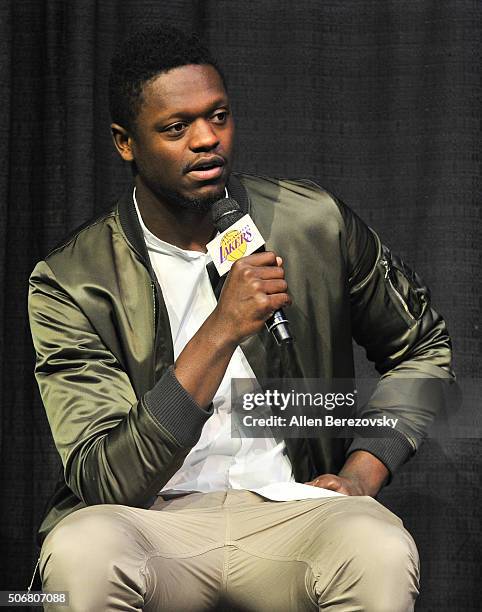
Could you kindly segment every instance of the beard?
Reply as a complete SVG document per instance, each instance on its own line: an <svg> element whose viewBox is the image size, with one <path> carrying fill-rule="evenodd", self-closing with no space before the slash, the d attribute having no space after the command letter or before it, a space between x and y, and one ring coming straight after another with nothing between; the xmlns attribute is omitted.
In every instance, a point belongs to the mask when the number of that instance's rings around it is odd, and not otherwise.
<svg viewBox="0 0 482 612"><path fill-rule="evenodd" d="M183 211L195 213L205 213L209 211L214 203L225 196L225 185L220 185L218 189L212 194L201 197L187 197L176 191L167 189L163 187L156 189L158 195L173 208L178 209L182 209Z"/></svg>

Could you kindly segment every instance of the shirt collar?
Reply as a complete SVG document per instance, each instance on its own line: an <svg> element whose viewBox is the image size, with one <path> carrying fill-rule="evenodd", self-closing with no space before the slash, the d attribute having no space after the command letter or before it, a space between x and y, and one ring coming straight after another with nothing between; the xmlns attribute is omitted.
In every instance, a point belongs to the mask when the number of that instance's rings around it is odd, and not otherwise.
<svg viewBox="0 0 482 612"><path fill-rule="evenodd" d="M177 246L162 240L155 235L148 229L143 220L141 215L136 197L136 187L134 186L132 195L135 208L138 218L148 250L150 250L168 255L180 257L186 260L205 259L203 260L210 259L210 254L201 252L183 249ZM226 187L224 197L228 198L228 192Z"/></svg>

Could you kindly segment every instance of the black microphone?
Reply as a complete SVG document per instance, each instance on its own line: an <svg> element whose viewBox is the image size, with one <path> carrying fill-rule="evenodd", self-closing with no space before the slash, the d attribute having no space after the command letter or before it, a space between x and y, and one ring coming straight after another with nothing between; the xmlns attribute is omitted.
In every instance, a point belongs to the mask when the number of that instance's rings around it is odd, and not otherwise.
<svg viewBox="0 0 482 612"><path fill-rule="evenodd" d="M215 228L221 233L225 232L235 223L244 216L244 214L235 200L231 198L224 198L214 203L212 207L212 218ZM266 327L273 335L278 345L294 342L288 326L289 322L282 309L278 309L266 322ZM262 245L256 252L262 252L266 250Z"/></svg>

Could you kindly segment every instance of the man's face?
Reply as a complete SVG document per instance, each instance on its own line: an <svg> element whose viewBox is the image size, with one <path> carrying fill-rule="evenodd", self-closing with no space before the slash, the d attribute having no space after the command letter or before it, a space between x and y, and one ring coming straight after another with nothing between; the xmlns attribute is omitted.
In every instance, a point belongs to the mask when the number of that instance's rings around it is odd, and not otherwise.
<svg viewBox="0 0 482 612"><path fill-rule="evenodd" d="M230 111L228 98L221 77L215 68L210 65L186 65L161 74L145 84L142 93L142 103L135 122L135 127L130 136L132 156L138 171L138 178L161 201L194 210L205 210L216 200L223 197L225 187L231 168L234 124Z"/></svg>

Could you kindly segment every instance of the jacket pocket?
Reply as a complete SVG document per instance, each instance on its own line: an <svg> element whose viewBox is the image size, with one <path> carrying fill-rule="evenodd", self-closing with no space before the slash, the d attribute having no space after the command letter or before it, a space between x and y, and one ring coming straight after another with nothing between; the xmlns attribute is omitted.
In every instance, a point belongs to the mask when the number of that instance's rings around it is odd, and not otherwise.
<svg viewBox="0 0 482 612"><path fill-rule="evenodd" d="M414 326L421 318L426 310L430 299L429 291L420 277L407 266L404 263L399 257L392 255L389 249L384 245L382 245L382 251L379 263L382 269L387 290L395 307L402 318L410 327Z"/></svg>

